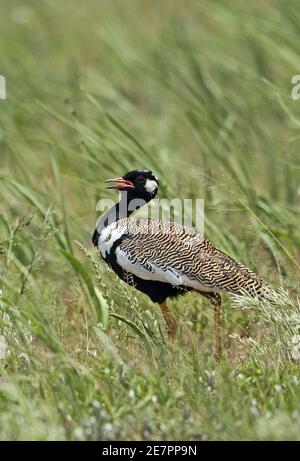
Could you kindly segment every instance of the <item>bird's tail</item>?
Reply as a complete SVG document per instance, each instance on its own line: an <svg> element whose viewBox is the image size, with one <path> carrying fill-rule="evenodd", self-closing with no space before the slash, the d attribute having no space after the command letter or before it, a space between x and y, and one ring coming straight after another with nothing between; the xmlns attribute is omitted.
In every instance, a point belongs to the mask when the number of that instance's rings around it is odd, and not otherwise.
<svg viewBox="0 0 300 461"><path fill-rule="evenodd" d="M274 297L275 290L269 285L259 276L254 272L245 266L240 265L240 270L233 284L232 282L228 287L228 291L235 295L242 296L249 296L252 298L270 300Z"/></svg>
<svg viewBox="0 0 300 461"><path fill-rule="evenodd" d="M232 294L240 296L250 296L251 298L263 301L267 301L273 304L276 297L276 291L269 285L263 280L259 278L255 275L255 279L250 283L245 283L245 286L241 287L239 291Z"/></svg>

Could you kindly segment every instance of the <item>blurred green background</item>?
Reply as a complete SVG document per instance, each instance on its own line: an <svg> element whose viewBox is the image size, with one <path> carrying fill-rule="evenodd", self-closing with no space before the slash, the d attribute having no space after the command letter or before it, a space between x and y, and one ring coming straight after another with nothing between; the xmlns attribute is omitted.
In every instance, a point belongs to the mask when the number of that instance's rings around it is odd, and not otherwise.
<svg viewBox="0 0 300 461"><path fill-rule="evenodd" d="M100 260L90 241L97 217L96 204L100 198L115 198L114 192L103 190L103 181L137 167L153 169L161 181L160 197L205 198L205 234L219 247L261 274L273 287L284 287L290 294L279 301L290 309L289 314L299 315L297 301L300 257L299 202L300 159L299 154L300 101L291 99L292 77L300 72L299 36L300 32L300 7L298 1L213 1L80 0L0 1L0 74L6 78L7 100L0 100L0 286L3 292L0 307L0 438L4 439L215 439L299 439L299 363L289 354L290 317L284 317L282 330L278 331L278 321L263 309L237 310L226 297L223 312L225 358L219 367L213 362L213 314L208 304L193 293L171 303L180 326L179 338L173 348L166 342L160 310L145 297L119 281ZM293 332L298 334L297 318Z"/></svg>

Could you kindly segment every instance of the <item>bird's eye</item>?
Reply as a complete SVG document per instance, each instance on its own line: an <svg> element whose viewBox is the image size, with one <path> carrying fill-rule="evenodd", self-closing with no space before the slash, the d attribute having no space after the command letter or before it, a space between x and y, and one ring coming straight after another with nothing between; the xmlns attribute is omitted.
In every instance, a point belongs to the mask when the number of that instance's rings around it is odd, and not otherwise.
<svg viewBox="0 0 300 461"><path fill-rule="evenodd" d="M142 184L145 180L144 176L140 175L142 176L137 176L136 178L136 182L141 184L141 182Z"/></svg>

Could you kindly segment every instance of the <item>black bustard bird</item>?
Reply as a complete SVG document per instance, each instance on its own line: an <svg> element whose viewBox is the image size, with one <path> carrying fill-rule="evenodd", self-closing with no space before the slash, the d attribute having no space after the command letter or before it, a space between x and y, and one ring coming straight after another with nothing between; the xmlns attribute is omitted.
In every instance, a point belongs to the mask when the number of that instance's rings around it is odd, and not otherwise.
<svg viewBox="0 0 300 461"><path fill-rule="evenodd" d="M166 300L191 291L196 291L210 301L214 308L215 336L215 351L218 358L221 354L221 293L241 294L246 293L254 297L262 297L269 289L268 285L256 274L218 249L208 240L195 230L172 222L140 217L129 217L133 211L152 200L156 196L159 186L159 180L150 170L134 170L127 173L122 177L106 180L116 184L109 187L121 191L121 200L98 219L92 242L99 250L102 257L122 280L149 296L152 301L159 304L164 317L169 338L173 340L176 334L176 321L168 307Z"/></svg>

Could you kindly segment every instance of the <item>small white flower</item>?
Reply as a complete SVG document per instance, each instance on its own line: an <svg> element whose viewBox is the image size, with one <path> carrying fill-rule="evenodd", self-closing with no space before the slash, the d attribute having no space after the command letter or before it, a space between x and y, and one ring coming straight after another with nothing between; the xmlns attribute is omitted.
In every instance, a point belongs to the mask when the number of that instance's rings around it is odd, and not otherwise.
<svg viewBox="0 0 300 461"><path fill-rule="evenodd" d="M105 423L103 426L103 431L107 434L108 434L112 433L113 429L114 429L113 424L109 423Z"/></svg>
<svg viewBox="0 0 300 461"><path fill-rule="evenodd" d="M274 386L275 391L279 393L280 391L281 393L282 389L281 385L277 384Z"/></svg>
<svg viewBox="0 0 300 461"><path fill-rule="evenodd" d="M130 399L134 399L135 398L135 394L134 390L131 389L128 393L128 395Z"/></svg>
<svg viewBox="0 0 300 461"><path fill-rule="evenodd" d="M105 410L101 410L99 413L99 415L101 419L105 419L107 416L107 412Z"/></svg>
<svg viewBox="0 0 300 461"><path fill-rule="evenodd" d="M94 408L99 409L101 408L101 403L99 401L95 400L94 401L93 399L92 404L94 407Z"/></svg>
<svg viewBox="0 0 300 461"><path fill-rule="evenodd" d="M80 439L83 438L84 434L84 432L82 428L80 427L76 427L74 431L74 433L75 437Z"/></svg>

